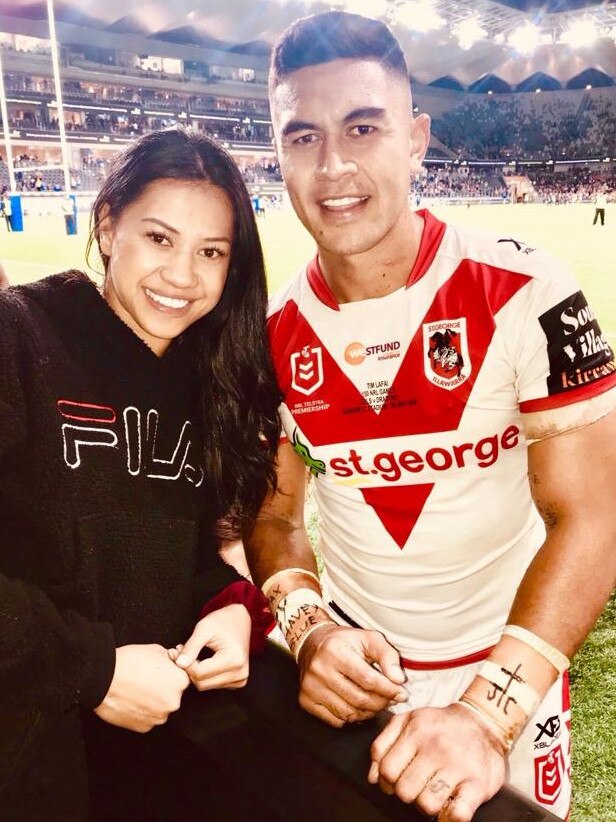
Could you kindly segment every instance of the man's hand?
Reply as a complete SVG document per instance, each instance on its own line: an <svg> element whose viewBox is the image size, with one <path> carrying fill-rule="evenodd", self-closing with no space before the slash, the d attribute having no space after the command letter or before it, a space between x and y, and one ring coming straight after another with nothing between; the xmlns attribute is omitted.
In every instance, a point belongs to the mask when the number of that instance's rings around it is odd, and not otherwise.
<svg viewBox="0 0 616 822"><path fill-rule="evenodd" d="M170 713L179 709L183 692L189 684L189 677L169 659L166 648L151 643L150 645L127 645L116 649L116 664L112 683L104 700L94 711L105 722L134 731L144 733L151 730L155 725L161 725L166 722Z"/></svg>
<svg viewBox="0 0 616 822"><path fill-rule="evenodd" d="M249 652L251 629L251 618L245 606L240 604L231 604L209 614L198 622L192 634L185 644L169 651L169 656L179 668L183 669L197 689L201 691L219 688L227 688L231 689L244 687L248 679L249 667ZM211 657L200 662L197 658L205 647L214 652Z"/></svg>
<svg viewBox="0 0 616 822"><path fill-rule="evenodd" d="M372 763L367 780L374 784L378 782L384 793L395 794L404 802L413 803L424 813L438 817L438 822L470 822L477 808L493 796L504 783L506 775L506 757L502 743L479 718L472 715L465 707L456 704L443 708L423 708L394 716L372 745Z"/></svg>
<svg viewBox="0 0 616 822"><path fill-rule="evenodd" d="M346 723L362 721L374 715L394 702L405 702L408 696L402 684L405 680L397 650L378 632L340 626L333 623L317 630L308 637L301 648L298 659L300 679L300 705L306 710L334 727L340 727Z"/></svg>

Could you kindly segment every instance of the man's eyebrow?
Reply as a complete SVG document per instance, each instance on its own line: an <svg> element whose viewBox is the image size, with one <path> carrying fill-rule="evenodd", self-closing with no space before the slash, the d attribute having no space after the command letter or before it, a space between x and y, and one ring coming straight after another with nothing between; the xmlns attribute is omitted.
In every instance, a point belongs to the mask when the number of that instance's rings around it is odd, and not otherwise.
<svg viewBox="0 0 616 822"><path fill-rule="evenodd" d="M342 124L346 125L351 122L363 119L382 119L386 113L385 108L368 106L370 107L361 107L353 110L344 116ZM292 120L281 129L281 136L286 137L299 131L315 131L319 129L317 125L308 121L298 120Z"/></svg>
<svg viewBox="0 0 616 822"><path fill-rule="evenodd" d="M317 126L314 124L307 121L297 120L291 120L281 129L281 136L285 137L290 135L299 131L310 131L317 130Z"/></svg>
<svg viewBox="0 0 616 822"><path fill-rule="evenodd" d="M384 117L386 113L385 109L380 107L362 107L353 110L346 115L345 116L343 122L345 124L363 119L380 119Z"/></svg>

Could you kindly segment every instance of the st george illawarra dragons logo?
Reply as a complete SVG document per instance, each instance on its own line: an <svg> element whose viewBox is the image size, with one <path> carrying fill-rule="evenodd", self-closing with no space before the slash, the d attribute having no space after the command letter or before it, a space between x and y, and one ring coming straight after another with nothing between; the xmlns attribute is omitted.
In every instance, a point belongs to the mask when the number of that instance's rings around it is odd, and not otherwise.
<svg viewBox="0 0 616 822"><path fill-rule="evenodd" d="M472 370L468 347L466 328L466 318L456 318L427 323L423 324L424 369L427 379L435 385L448 390L453 390L467 380Z"/></svg>

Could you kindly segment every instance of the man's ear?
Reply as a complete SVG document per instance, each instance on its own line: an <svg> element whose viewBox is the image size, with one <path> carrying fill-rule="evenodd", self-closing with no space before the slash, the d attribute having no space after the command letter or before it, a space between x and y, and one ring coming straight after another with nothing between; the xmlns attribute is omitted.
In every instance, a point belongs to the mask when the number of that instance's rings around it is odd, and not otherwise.
<svg viewBox="0 0 616 822"><path fill-rule="evenodd" d="M109 257L111 252L112 234L113 228L109 204L104 203L100 209L97 230L98 242L101 254Z"/></svg>
<svg viewBox="0 0 616 822"><path fill-rule="evenodd" d="M430 118L428 114L423 113L412 119L411 126L411 152L410 156L411 160L411 172L413 176L417 176L421 170L423 161L428 149L430 141Z"/></svg>

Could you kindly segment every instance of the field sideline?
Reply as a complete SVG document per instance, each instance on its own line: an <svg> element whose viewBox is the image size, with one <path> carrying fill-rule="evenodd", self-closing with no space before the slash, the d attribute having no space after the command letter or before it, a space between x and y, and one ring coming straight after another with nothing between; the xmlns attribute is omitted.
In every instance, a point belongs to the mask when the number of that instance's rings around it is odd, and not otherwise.
<svg viewBox="0 0 616 822"><path fill-rule="evenodd" d="M616 204L606 209L606 227L592 226L594 205L451 206L438 204L431 209L438 217L453 222L493 229L504 237L511 237L553 252L568 264L580 282L590 303L598 311L603 329L616 345ZM614 799L616 795L616 702L612 696L616 691L616 599L611 602L593 633L579 654L572 669L575 803L570 822L616 822ZM46 218L26 218L26 230L21 234L8 234L0 222L0 258L12 283L28 282L57 271L73 267L90 272L85 263L87 228L84 217L80 215L79 234L73 238L65 235L62 215L55 212ZM264 245L270 290L274 291L314 253L314 243L289 209L267 213L258 223Z"/></svg>

